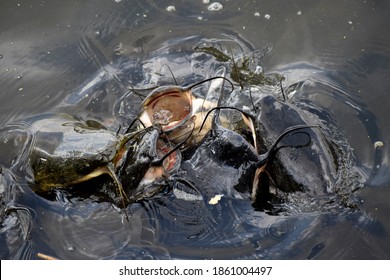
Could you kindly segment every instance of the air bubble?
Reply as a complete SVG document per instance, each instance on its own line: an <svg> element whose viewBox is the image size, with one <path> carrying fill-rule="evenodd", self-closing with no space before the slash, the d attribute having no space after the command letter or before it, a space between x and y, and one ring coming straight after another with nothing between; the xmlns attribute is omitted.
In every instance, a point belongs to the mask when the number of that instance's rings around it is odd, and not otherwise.
<svg viewBox="0 0 390 280"><path fill-rule="evenodd" d="M175 12L176 10L175 6L171 5L172 6L168 6L166 9L166 11L171 12Z"/></svg>
<svg viewBox="0 0 390 280"><path fill-rule="evenodd" d="M211 3L208 7L208 10L213 12L222 10L223 9L223 5L221 3L217 2L215 2Z"/></svg>
<svg viewBox="0 0 390 280"><path fill-rule="evenodd" d="M376 141L374 144L375 149L382 148L384 145L385 144L381 141Z"/></svg>

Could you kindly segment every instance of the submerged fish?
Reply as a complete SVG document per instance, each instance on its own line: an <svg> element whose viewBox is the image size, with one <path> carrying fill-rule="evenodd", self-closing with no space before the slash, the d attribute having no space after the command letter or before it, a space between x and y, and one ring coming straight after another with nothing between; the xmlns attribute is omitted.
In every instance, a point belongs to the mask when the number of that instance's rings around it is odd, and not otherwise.
<svg viewBox="0 0 390 280"><path fill-rule="evenodd" d="M120 197L127 202L136 201L143 198L145 194L151 195L159 189L145 191L150 182L162 178L165 174L176 170L181 157L179 151L173 151L169 142L159 138L160 130L155 127L125 134L118 134L106 129L100 124L96 122L86 122L78 120L68 115L62 114L60 115L46 115L32 122L30 128L33 132L33 142L29 151L29 169L34 182L34 188L39 192L45 192L57 187L67 187L82 183L105 174L110 176L119 190ZM163 153L165 157L163 161L158 161Z"/></svg>

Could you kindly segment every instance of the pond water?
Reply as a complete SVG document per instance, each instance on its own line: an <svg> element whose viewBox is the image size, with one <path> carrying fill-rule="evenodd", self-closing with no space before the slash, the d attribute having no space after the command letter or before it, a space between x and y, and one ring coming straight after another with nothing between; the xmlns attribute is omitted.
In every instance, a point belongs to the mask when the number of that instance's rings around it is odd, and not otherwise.
<svg viewBox="0 0 390 280"><path fill-rule="evenodd" d="M156 1L115 0L97 1L3 1L0 13L0 172L0 259L38 259L38 252L62 259L209 259L388 259L390 255L390 180L388 139L390 133L389 98L390 82L390 5L388 1L246 1ZM183 158L180 175L195 186L196 192L173 179L169 187L152 197L121 209L104 197L104 192L91 191L100 182L92 181L82 185L90 191L76 192L59 189L47 195L33 193L28 166L29 151L35 143L31 123L59 113L96 121L115 133L126 127L136 118L142 100L138 94L145 95L154 87L164 85L189 85L216 75L221 67L235 86L231 93L227 83L223 86L216 80L193 90L199 96L206 96L215 85L222 92L221 105L249 110L255 117L266 147L288 126L305 123L319 127L311 129L311 147L280 149L279 167L290 173L292 181L301 183L310 189L286 194L286 200L269 208L252 204L246 184L251 180L239 167L247 161L244 155L226 150L232 138L226 133L226 147L222 145L223 132ZM276 184L284 181L275 177Z"/></svg>

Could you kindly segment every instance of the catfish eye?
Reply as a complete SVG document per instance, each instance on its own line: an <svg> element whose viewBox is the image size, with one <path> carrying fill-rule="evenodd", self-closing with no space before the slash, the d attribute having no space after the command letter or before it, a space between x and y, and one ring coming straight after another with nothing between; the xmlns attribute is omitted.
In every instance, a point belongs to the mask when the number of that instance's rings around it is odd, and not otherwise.
<svg viewBox="0 0 390 280"><path fill-rule="evenodd" d="M168 132L180 126L190 118L192 113L192 96L190 90L185 90L180 87L162 87L152 92L143 102L141 106L141 112L140 119L146 126L157 125L161 125L163 132Z"/></svg>

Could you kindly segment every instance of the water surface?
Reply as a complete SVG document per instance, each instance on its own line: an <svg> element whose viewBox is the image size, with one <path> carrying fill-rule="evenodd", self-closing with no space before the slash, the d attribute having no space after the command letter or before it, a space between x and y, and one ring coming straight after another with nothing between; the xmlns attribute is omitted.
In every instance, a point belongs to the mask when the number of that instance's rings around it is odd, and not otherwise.
<svg viewBox="0 0 390 280"><path fill-rule="evenodd" d="M2 102L0 106L1 173L0 178L1 204L0 252L1 259L36 259L39 252L63 259L108 259L139 258L143 259L194 258L337 259L388 259L390 250L389 223L390 204L388 154L389 122L387 111L390 100L387 94L390 88L389 77L389 4L385 1L345 1L334 3L327 1L220 1L221 6L199 0L190 3L179 1L51 1L3 1L0 13L0 77ZM262 98L269 94L280 101L281 93L278 77L283 77L282 86L288 98L286 105L308 122L320 124L330 142L339 149L339 168L331 182L329 192L318 192L318 196L293 193L279 215L271 215L265 211L256 211L250 202L248 193L235 191L230 180L219 183L237 171L221 166L215 158L202 158L215 173L205 171L204 166L193 157L182 163L185 174L198 188L201 199L185 199L176 191L184 185L173 183L171 188L151 199L127 207L130 218L127 222L119 208L107 201L101 201L98 194L79 197L60 190L51 197L39 196L32 191L27 182L29 178L23 168L27 159L24 155L30 144L27 120L48 113L68 113L80 118L89 118L100 122L113 131L126 126L135 118L141 101L130 88L147 89L158 85L175 84L167 64L180 85L187 85L214 75L219 66L226 66L228 78L233 80L231 56L238 61L245 55L251 58L250 70L271 78L263 81L250 80L241 92L239 82L235 80L235 91L223 101L232 106L252 106L248 93L251 88L255 104L267 104ZM291 121L278 115L269 119L264 112L260 117L270 141ZM224 195L217 205L209 204L209 199L220 194ZM291 169L296 174L302 171L298 162ZM200 94L206 94L208 85L196 90Z"/></svg>

